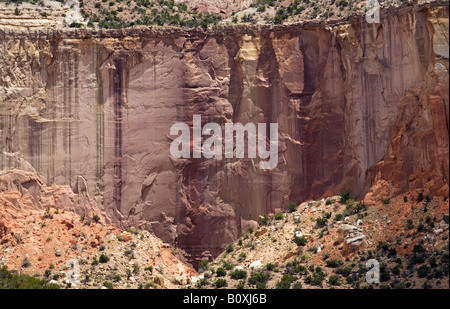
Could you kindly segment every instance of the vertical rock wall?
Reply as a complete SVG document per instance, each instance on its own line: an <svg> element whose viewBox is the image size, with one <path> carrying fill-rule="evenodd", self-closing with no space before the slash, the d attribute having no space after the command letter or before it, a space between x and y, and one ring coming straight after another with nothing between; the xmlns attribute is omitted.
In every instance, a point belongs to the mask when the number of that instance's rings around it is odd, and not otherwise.
<svg viewBox="0 0 450 309"><path fill-rule="evenodd" d="M108 221L125 226L131 225L151 230L166 241L177 244L194 257L219 253L222 245L235 239L261 215L287 206L289 202L337 194L349 188L355 197L363 197L376 182L386 181L392 194L424 186L433 193L448 194L448 112L448 7L425 6L384 10L381 24L368 24L361 15L336 24L307 23L293 26L241 28L226 28L209 33L179 30L158 32L154 30L134 29L123 31L68 30L64 32L0 30L0 169L18 168L39 173L46 182L75 186L79 175L86 179L90 194L103 208ZM202 123L279 123L279 160L277 168L269 171L258 169L259 159L172 159L168 148L174 137L169 135L171 125L179 121L192 125L193 115L202 115Z"/></svg>

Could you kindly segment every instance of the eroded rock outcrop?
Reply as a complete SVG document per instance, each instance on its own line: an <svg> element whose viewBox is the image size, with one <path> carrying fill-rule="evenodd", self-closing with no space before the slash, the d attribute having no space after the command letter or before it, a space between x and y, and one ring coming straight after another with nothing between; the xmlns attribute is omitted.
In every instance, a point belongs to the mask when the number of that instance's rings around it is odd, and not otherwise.
<svg viewBox="0 0 450 309"><path fill-rule="evenodd" d="M258 216L287 206L289 202L334 195L349 188L355 197L361 197L380 181L388 184L388 192L398 193L425 186L431 194L439 192L448 195L448 2L404 7L383 10L381 24L368 24L361 15L330 23L309 22L297 25L217 28L209 31L172 29L86 30L48 30L24 31L0 28L0 169L16 168L39 173L45 183L67 184L85 192L102 206L108 222L124 226L132 225L144 227L184 249L193 257L200 256L206 251L215 256L222 248L222 244L231 242ZM259 159L175 159L170 157L170 126L178 121L192 125L192 116L200 113L203 123L279 123L279 160L277 168L267 172L258 168Z"/></svg>

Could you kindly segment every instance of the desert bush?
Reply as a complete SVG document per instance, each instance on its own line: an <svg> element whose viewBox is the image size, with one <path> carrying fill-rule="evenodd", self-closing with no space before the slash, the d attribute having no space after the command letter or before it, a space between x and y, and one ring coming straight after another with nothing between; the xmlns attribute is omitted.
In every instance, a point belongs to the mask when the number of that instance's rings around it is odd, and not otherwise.
<svg viewBox="0 0 450 309"><path fill-rule="evenodd" d="M220 278L221 279L217 279L214 284L216 288L226 287L227 286L227 282L226 279Z"/></svg>
<svg viewBox="0 0 450 309"><path fill-rule="evenodd" d="M334 285L339 285L339 277L335 275L331 275L328 279L328 283L331 285L336 286Z"/></svg>
<svg viewBox="0 0 450 309"><path fill-rule="evenodd" d="M268 273L262 272L253 272L249 278L248 281L249 284L253 285L257 285L258 283L263 284L267 283L268 279L269 281L270 276Z"/></svg>
<svg viewBox="0 0 450 309"><path fill-rule="evenodd" d="M386 199L382 199L382 203L385 205L391 204L389 203L391 202L390 198L384 198Z"/></svg>
<svg viewBox="0 0 450 309"><path fill-rule="evenodd" d="M302 246L306 245L307 241L307 239L303 236L297 237L297 235L294 239L294 241L298 246Z"/></svg>
<svg viewBox="0 0 450 309"><path fill-rule="evenodd" d="M284 216L282 212L277 212L275 215L274 219L277 220L279 220L283 219Z"/></svg>
<svg viewBox="0 0 450 309"><path fill-rule="evenodd" d="M430 275L431 269L428 265L427 265L422 265L417 269L417 273L420 279L421 278L425 278L429 273Z"/></svg>
<svg viewBox="0 0 450 309"><path fill-rule="evenodd" d="M99 258L99 262L102 263L107 263L109 260L109 258L106 254L102 253Z"/></svg>
<svg viewBox="0 0 450 309"><path fill-rule="evenodd" d="M332 259L330 260L326 260L326 266L330 268L336 268L342 265L344 263L341 261L336 259Z"/></svg>
<svg viewBox="0 0 450 309"><path fill-rule="evenodd" d="M349 190L346 190L345 192L341 194L340 198L340 202L343 204L346 204L347 200L351 199L351 194Z"/></svg>
<svg viewBox="0 0 450 309"><path fill-rule="evenodd" d="M327 223L327 218L325 217L320 217L316 219L316 222L319 227L322 227L326 225Z"/></svg>
<svg viewBox="0 0 450 309"><path fill-rule="evenodd" d="M243 279L247 277L247 272L244 270L236 269L238 270L234 270L230 275L231 278L236 280L241 279Z"/></svg>
<svg viewBox="0 0 450 309"><path fill-rule="evenodd" d="M281 279L276 285L276 289L289 289L292 283L295 279L292 275L284 274Z"/></svg>
<svg viewBox="0 0 450 309"><path fill-rule="evenodd" d="M216 271L216 276L221 277L222 277L226 276L226 270L223 268L218 268Z"/></svg>
<svg viewBox="0 0 450 309"><path fill-rule="evenodd" d="M35 278L28 275L19 275L12 272L7 269L5 265L0 268L0 289L59 289L59 286L55 284L50 284L46 281Z"/></svg>

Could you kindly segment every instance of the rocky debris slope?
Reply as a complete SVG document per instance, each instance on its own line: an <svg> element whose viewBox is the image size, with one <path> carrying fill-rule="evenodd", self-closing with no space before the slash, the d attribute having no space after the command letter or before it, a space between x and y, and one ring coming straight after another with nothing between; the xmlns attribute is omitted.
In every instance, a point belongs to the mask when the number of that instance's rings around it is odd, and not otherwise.
<svg viewBox="0 0 450 309"><path fill-rule="evenodd" d="M22 30L6 25L0 29L0 170L15 168L38 173L46 183L68 185L74 189L81 183L108 223L123 227L133 226L151 231L168 243L179 246L193 262L220 254L223 243L232 242L257 221L259 216L287 208L290 201L298 202L332 196L348 189L368 206L385 197L423 188L425 196L448 195L449 170L448 159L448 0L428 4L383 8L381 24L368 24L361 13L341 20L305 22L291 25L220 26L208 29L144 28L112 30L78 29L51 30ZM277 168L267 171L259 170L260 159L174 159L170 157L170 127L178 121L192 126L193 115L202 114L202 123L215 122L223 127L227 123L279 123L279 160Z"/></svg>
<svg viewBox="0 0 450 309"><path fill-rule="evenodd" d="M368 208L362 203L349 198L344 202L339 196L303 203L297 207L295 203L291 204L290 211L277 213L261 218L259 226L243 234L238 241L226 245L222 254L212 261L201 261L200 276L192 278L192 286L199 288L282 288L448 288L449 262L448 230L449 226L448 219L449 201L447 197L425 197L419 192L411 192L406 195L380 200L373 206ZM374 258L380 267L379 284L369 284L366 280L366 274L373 268L365 263Z"/></svg>
<svg viewBox="0 0 450 309"><path fill-rule="evenodd" d="M8 269L24 274L35 275L49 282L68 288L178 288L190 282L190 277L197 273L193 268L178 259L176 250L147 231L140 231L130 228L125 231L106 224L102 218L94 213L75 214L71 209L69 200L76 200L77 195L66 187L55 186L46 187L38 177L29 173L16 172L0 175L0 265L5 265Z"/></svg>

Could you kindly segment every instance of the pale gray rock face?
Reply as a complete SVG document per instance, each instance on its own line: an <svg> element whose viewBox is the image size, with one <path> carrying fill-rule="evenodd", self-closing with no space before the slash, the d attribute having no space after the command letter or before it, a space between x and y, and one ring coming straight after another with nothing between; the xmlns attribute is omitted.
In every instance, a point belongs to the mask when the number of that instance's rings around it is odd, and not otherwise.
<svg viewBox="0 0 450 309"><path fill-rule="evenodd" d="M441 27L448 15L448 7L418 10L404 8L384 13L381 24L368 24L362 20L324 27L320 25L271 28L231 28L208 34L198 31L161 31L137 29L97 32L89 30L43 31L0 29L0 170L15 168L38 173L46 183L69 184L75 192L84 189L102 207L108 223L149 229L167 241L178 245L194 258L207 251L214 256L256 222L259 216L288 206L289 202L334 195L350 189L354 197L362 197L376 180L387 179L397 192L425 185L407 178L420 171L431 175L430 191L436 192L448 185L448 157L448 76L448 59L443 52L435 55L433 43L440 51L448 28ZM170 157L170 126L179 121L192 126L192 116L202 115L202 123L279 123L279 162L275 169L268 171L258 169L260 159L174 159Z"/></svg>

